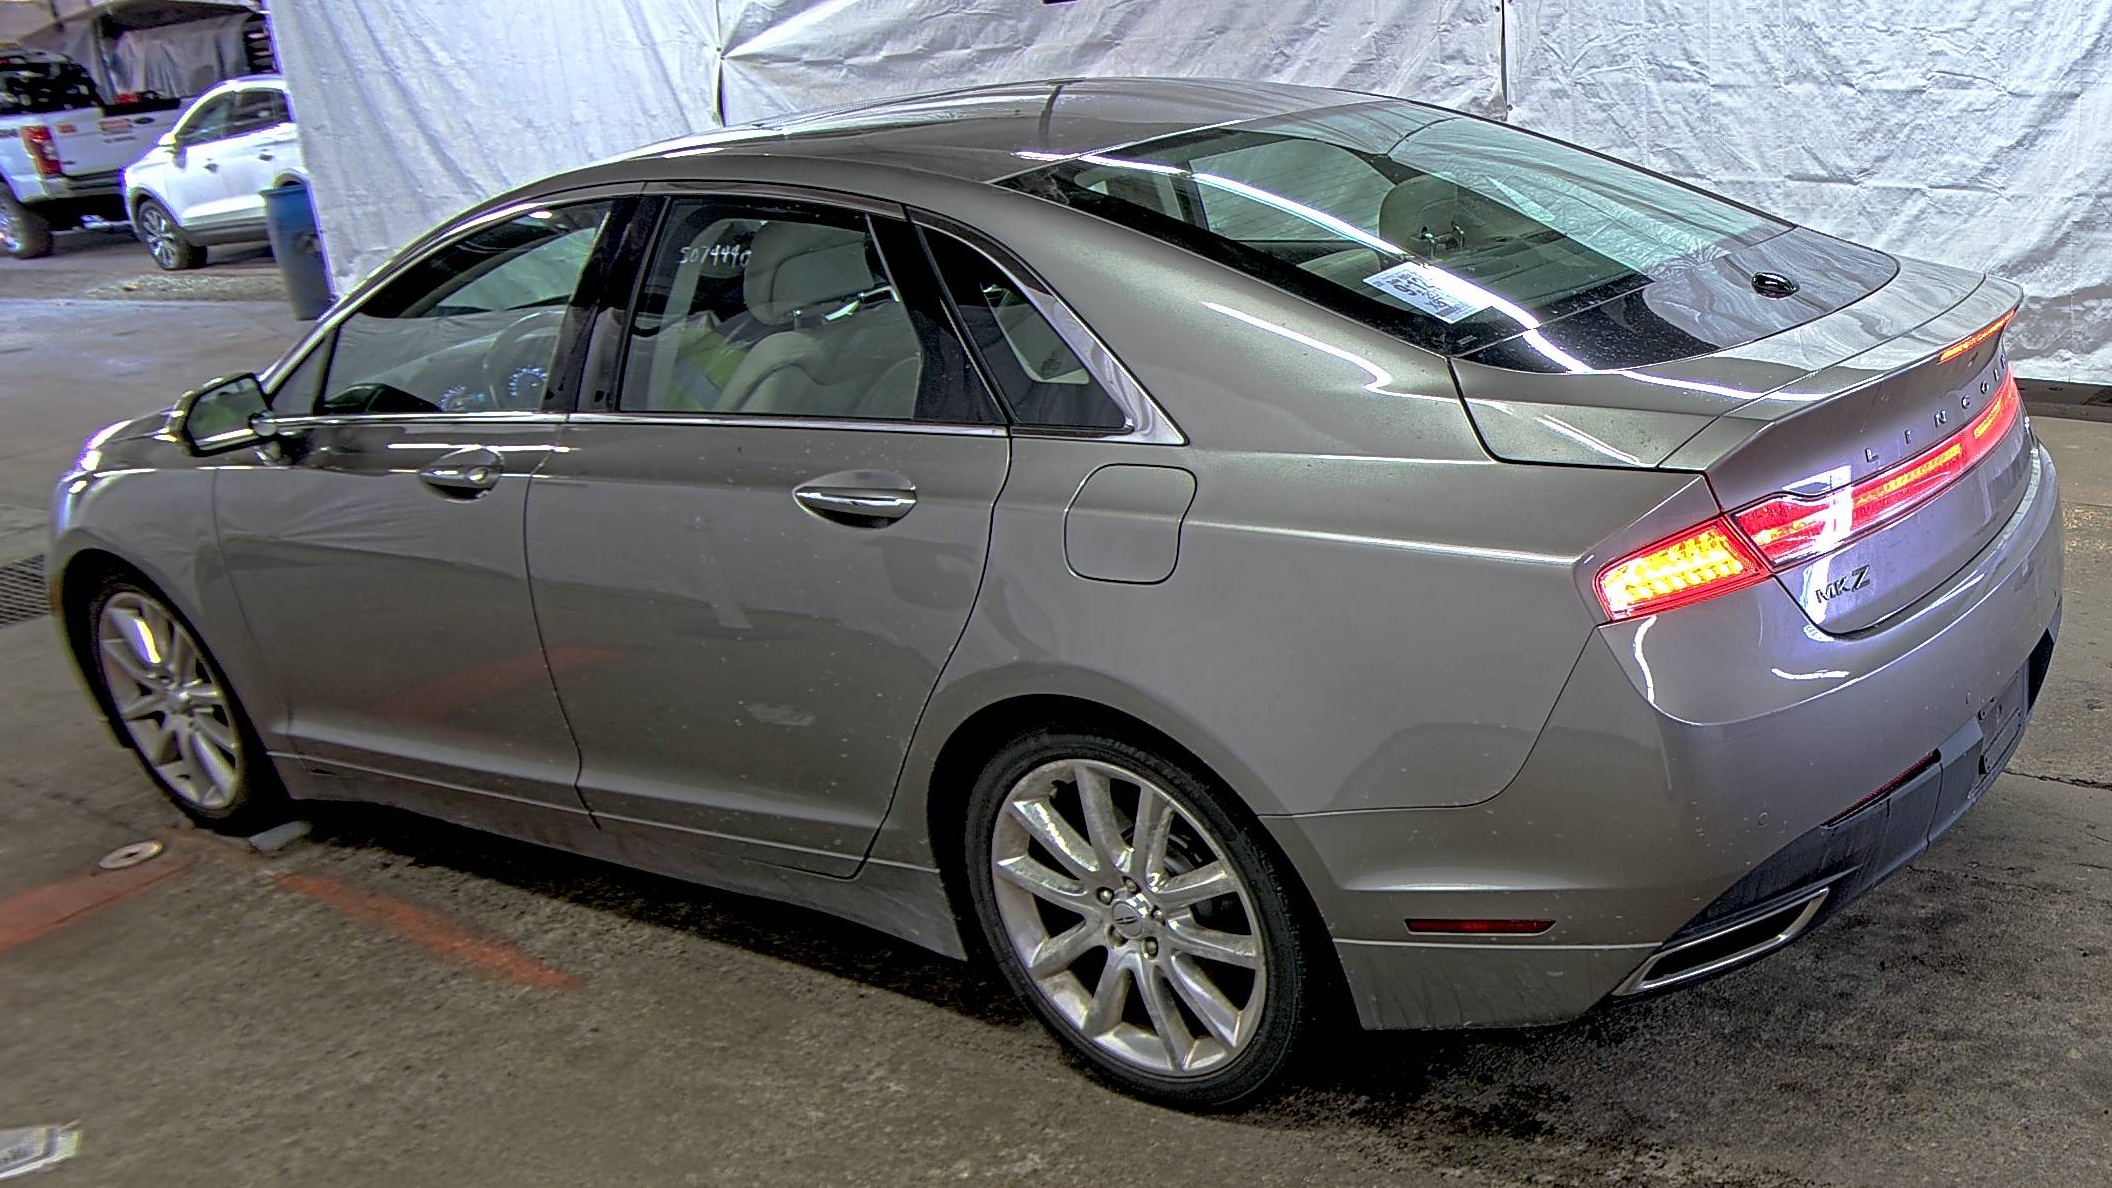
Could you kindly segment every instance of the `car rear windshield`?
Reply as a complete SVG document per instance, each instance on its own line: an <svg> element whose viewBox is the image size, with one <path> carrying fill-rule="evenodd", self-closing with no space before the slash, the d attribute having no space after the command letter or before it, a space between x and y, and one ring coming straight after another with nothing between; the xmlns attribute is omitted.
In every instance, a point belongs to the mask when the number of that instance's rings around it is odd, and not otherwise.
<svg viewBox="0 0 2112 1188"><path fill-rule="evenodd" d="M1463 353L1609 299L1787 230L1786 224L1655 175L1513 128L1404 102L1380 101L1186 133L1059 161L1008 179L1006 185L1104 217L1212 258L1413 342L1452 354Z"/></svg>
<svg viewBox="0 0 2112 1188"><path fill-rule="evenodd" d="M93 82L84 67L69 61L0 54L0 116L48 114L98 106L99 101Z"/></svg>

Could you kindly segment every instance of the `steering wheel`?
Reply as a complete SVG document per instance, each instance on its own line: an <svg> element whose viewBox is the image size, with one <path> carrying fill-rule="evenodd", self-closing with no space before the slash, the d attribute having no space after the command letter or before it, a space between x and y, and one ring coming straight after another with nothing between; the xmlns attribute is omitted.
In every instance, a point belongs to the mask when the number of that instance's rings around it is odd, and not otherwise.
<svg viewBox="0 0 2112 1188"><path fill-rule="evenodd" d="M546 391L565 310L560 308L530 310L495 336L482 364L483 383L491 411L533 411L539 408Z"/></svg>

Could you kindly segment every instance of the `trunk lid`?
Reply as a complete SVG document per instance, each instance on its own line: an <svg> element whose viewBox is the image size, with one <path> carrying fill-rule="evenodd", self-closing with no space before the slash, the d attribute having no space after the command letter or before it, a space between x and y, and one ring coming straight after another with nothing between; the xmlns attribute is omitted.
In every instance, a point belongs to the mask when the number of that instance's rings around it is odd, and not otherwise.
<svg viewBox="0 0 2112 1188"><path fill-rule="evenodd" d="M1860 298L1780 331L1702 355L1611 370L1570 371L1526 370L1516 365L1519 343L1454 361L1461 395L1489 450L1506 461L1693 470L1706 474L1721 505L1732 512L1781 493L1812 497L1916 466L1977 418L2000 391L2007 364L1999 333L1946 359L1946 350L2005 317L2022 297L2016 285L1941 266L1900 259L1897 273ZM1971 469L1914 510L1820 555L1776 572L1818 628L1837 634L1871 629L1940 586L1992 540L2024 497L2032 470L2021 413ZM1550 325L1546 339L1560 345L1564 338Z"/></svg>

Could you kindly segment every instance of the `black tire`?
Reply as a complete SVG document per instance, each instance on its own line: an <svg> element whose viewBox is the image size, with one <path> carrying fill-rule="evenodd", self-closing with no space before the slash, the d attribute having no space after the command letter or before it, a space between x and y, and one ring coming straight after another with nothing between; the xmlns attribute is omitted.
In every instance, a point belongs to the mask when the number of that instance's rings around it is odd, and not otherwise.
<svg viewBox="0 0 2112 1188"><path fill-rule="evenodd" d="M53 230L50 222L43 215L21 203L9 189L0 185L0 251L13 258L22 259L40 258L50 255L53 249Z"/></svg>
<svg viewBox="0 0 2112 1188"><path fill-rule="evenodd" d="M181 271L197 268L206 262L206 249L190 242L172 214L155 198L144 198L139 202L134 214L135 235L149 248L150 256L159 267L167 271Z"/></svg>
<svg viewBox="0 0 2112 1188"><path fill-rule="evenodd" d="M1221 1108L1248 1100L1267 1089L1294 1057L1316 999L1316 938L1300 922L1291 873L1256 840L1250 816L1228 809L1229 793L1186 765L1116 738L1087 730L1044 729L1025 734L1001 750L984 769L969 797L964 851L971 902L990 952L1011 988L1069 1053L1099 1079L1127 1093L1185 1109ZM1080 761L1109 765L1147 779L1189 819L1171 826L1176 832L1200 825L1199 853L1211 850L1236 873L1245 896L1232 901L1239 930L1259 939L1261 980L1250 984L1248 994L1266 986L1254 1025L1242 1044L1202 1073L1162 1074L1118 1055L1085 1033L1084 1024L1067 1018L1026 967L1005 922L993 861L1000 814L1012 792L1052 763ZM1161 1006L1180 997L1183 1039L1207 1032L1189 997L1166 975L1131 973L1125 983L1123 1019L1151 1011L1141 983L1159 977ZM1162 916L1153 900L1149 918L1171 921L1185 910L1191 922L1220 898ZM1041 908L1035 912L1064 921L1068 910L1090 927L1096 920L1077 908ZM1124 841L1135 839L1138 809L1132 806L1119 824ZM1058 982L1092 965L1092 954L1054 977ZM1129 895L1110 908L1150 899L1131 882ZM1102 944L1101 980L1118 950ZM1110 927L1105 936L1112 945L1138 944ZM1124 785L1116 775L1110 797L1119 805ZM1168 923L1154 935L1172 938L1179 923ZM1159 941L1149 939L1151 960L1158 960ZM1149 793L1134 785L1133 806ZM1152 929L1131 915L1120 923ZM1165 1041L1169 1063L1178 1044ZM1022 902L1007 883L1013 905ZM1076 877L1094 895L1085 876Z"/></svg>
<svg viewBox="0 0 2112 1188"><path fill-rule="evenodd" d="M205 828L236 836L250 836L286 820L287 804L284 789L250 720L200 635L157 591L121 576L106 577L85 607L85 620L76 626L83 641L83 667L94 694L116 734L165 796L190 818ZM219 692L218 708L192 712L190 716L209 715L232 737L233 792L225 803L216 803L219 796L188 793L144 747L140 732L122 718L119 707L125 691L115 688L100 633L106 610L122 599L122 608L144 604L159 612L195 649L196 671ZM171 713L158 711L148 714L167 734ZM129 691L136 698L142 689L136 680Z"/></svg>

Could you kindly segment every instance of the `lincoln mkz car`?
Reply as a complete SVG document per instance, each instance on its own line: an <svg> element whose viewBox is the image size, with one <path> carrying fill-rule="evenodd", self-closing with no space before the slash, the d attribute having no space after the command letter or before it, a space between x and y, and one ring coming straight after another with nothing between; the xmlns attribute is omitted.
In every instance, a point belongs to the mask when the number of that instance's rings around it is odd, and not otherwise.
<svg viewBox="0 0 2112 1188"><path fill-rule="evenodd" d="M994 87L886 103L667 143L514 191L446 224L357 286L280 362L96 435L56 492L50 593L99 707L165 793L207 826L254 830L295 799L371 800L696 881L822 908L951 956L986 950L1020 997L1089 1071L1157 1100L1220 1106L1259 1090L1323 1013L1386 1029L1540 1025L1719 973L1795 940L1919 853L1983 795L2019 740L2053 650L2063 566L2054 469L2024 420L2002 335L2021 298L2011 283L1859 247L1541 136L1409 101L1291 86L1107 79Z"/></svg>

